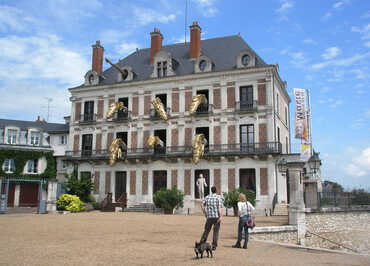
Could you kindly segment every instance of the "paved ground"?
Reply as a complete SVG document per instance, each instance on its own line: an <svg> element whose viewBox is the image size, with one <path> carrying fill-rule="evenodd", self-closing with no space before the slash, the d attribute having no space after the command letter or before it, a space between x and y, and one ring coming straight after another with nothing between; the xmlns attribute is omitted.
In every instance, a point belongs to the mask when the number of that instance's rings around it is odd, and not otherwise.
<svg viewBox="0 0 370 266"><path fill-rule="evenodd" d="M205 219L199 216L146 214L136 213L110 213L92 212L66 215L56 214L39 215L35 214L10 214L0 215L0 265L204 265L208 264L227 265L323 265L331 264L336 265L370 265L370 256L364 256L332 253L285 247L276 244L251 241L247 250L230 248L235 243L237 232L237 218L231 217L225 217L221 228L219 246L213 259L196 260L193 249L194 241L199 240ZM263 219L270 224L286 224L286 218L278 216L274 222L267 218L260 218L259 225L265 225Z"/></svg>

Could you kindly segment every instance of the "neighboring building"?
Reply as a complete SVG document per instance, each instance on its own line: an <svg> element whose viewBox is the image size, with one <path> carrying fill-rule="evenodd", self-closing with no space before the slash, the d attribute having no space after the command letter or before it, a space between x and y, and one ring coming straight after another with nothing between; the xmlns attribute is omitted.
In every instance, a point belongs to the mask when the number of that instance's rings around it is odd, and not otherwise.
<svg viewBox="0 0 370 266"><path fill-rule="evenodd" d="M58 168L62 168L65 149L67 146L69 126L65 124L48 123L38 118L36 122L27 121L0 119L0 160L1 170L0 172L1 194L5 194L5 180L10 180L8 191L8 206L37 206L41 191L43 194L42 198L46 199L46 192L42 190L40 184L50 179L54 180L63 181L64 176L56 174L55 163Z"/></svg>
<svg viewBox="0 0 370 266"><path fill-rule="evenodd" d="M203 173L208 185L204 194L209 194L210 188L213 184L222 192L228 192L240 186L256 192L256 207L261 213L272 208L275 202L287 202L287 186L286 177L278 173L277 165L280 155L290 152L290 99L286 90L286 82L280 79L278 65L265 63L239 35L201 40L201 27L195 22L190 28L191 42L162 46L163 36L157 28L151 34L151 48L139 49L103 72L103 48L98 40L93 47L92 69L85 76L85 83L78 87L70 88L72 107L67 157L78 169L79 175L90 175L95 182L95 196L101 201L109 191L113 193L113 199L117 199L126 192L129 206L140 203L151 203L153 194L161 188L176 186L186 193L184 211L196 209L200 202L195 180ZM114 138L121 138L127 145L127 159L112 166L108 164L108 149ZM196 165L192 160L192 144L195 134L203 133L207 141L205 157ZM161 120L151 104L155 97L161 98L169 117L168 121ZM105 117L110 103L119 101L129 108L127 112L119 111L111 120ZM194 115L189 114L192 97L198 94L205 94L208 103L200 105ZM164 144L162 148L153 149L146 146L147 138L153 135L158 136Z"/></svg>

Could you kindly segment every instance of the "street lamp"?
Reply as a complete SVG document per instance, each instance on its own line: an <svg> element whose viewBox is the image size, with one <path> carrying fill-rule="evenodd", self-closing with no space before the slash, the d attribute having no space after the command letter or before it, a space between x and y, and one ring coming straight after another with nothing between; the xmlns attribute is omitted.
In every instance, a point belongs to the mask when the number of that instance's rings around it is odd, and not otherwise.
<svg viewBox="0 0 370 266"><path fill-rule="evenodd" d="M314 154L310 157L309 162L308 160L311 170L312 168L313 173L316 173L318 169L319 169L321 165L321 161L318 155L320 153L315 153L314 151Z"/></svg>
<svg viewBox="0 0 370 266"><path fill-rule="evenodd" d="M287 162L285 158L281 158L278 163L278 168L280 172L284 172L285 173L287 169Z"/></svg>

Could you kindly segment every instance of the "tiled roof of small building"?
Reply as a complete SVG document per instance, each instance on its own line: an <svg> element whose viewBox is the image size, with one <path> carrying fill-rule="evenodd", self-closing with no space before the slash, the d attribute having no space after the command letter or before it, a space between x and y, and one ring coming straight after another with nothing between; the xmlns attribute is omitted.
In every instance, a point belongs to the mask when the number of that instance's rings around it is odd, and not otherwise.
<svg viewBox="0 0 370 266"><path fill-rule="evenodd" d="M68 133L69 131L69 124L50 123L39 121L28 121L18 120L0 119L0 128L3 128L7 126L12 126L17 127L24 130L26 129L33 128L37 128L49 133Z"/></svg>

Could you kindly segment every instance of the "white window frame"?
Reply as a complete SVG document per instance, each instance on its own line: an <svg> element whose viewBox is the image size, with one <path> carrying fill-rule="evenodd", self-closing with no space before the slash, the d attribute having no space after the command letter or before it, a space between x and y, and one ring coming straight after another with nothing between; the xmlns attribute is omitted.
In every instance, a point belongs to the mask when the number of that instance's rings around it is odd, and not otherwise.
<svg viewBox="0 0 370 266"><path fill-rule="evenodd" d="M33 145L39 146L40 144L40 132L36 131L31 131L30 144Z"/></svg>
<svg viewBox="0 0 370 266"><path fill-rule="evenodd" d="M14 159L5 159L3 164L3 168L2 166L4 172L7 173L14 173L15 169L15 166Z"/></svg>
<svg viewBox="0 0 370 266"><path fill-rule="evenodd" d="M67 143L67 135L60 135L59 138L59 144L62 145L66 145Z"/></svg>
<svg viewBox="0 0 370 266"><path fill-rule="evenodd" d="M0 144L3 144L4 142L5 129L4 128L0 128Z"/></svg>
<svg viewBox="0 0 370 266"><path fill-rule="evenodd" d="M14 129L8 129L7 132L7 144L16 144L17 142L17 140L18 130ZM11 132L14 133L16 134L10 134Z"/></svg>
<svg viewBox="0 0 370 266"><path fill-rule="evenodd" d="M27 173L32 174L37 174L38 172L38 159L34 160L28 160L27 163Z"/></svg>

